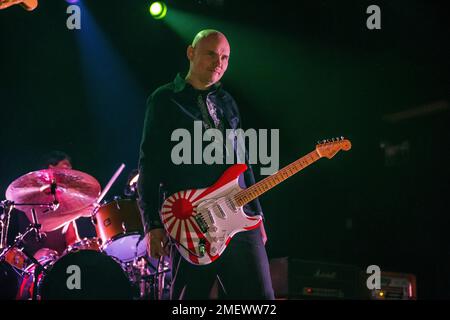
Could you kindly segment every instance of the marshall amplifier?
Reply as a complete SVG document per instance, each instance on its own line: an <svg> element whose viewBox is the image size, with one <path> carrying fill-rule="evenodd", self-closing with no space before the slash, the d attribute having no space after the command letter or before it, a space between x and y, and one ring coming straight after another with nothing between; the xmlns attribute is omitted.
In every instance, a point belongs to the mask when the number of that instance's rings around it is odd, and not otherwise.
<svg viewBox="0 0 450 320"><path fill-rule="evenodd" d="M417 300L417 294L416 277L414 274L393 272L381 272L381 282L380 280L381 288L379 289L374 289L370 291L371 296L370 298L374 300Z"/></svg>
<svg viewBox="0 0 450 320"><path fill-rule="evenodd" d="M355 266L303 260L286 257L273 259L270 262L270 268L273 286L276 299L367 299L367 289L364 290L361 270Z"/></svg>

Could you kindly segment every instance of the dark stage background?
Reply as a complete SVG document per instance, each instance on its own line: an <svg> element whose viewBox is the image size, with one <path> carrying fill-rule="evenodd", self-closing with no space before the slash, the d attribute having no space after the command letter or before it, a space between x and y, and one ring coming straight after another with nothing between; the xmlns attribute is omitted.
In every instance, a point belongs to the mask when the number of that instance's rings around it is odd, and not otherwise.
<svg viewBox="0 0 450 320"><path fill-rule="evenodd" d="M148 13L148 1L85 1L81 3L81 30L68 30L66 26L68 4L61 0L41 0L36 11L27 12L18 6L0 11L1 48L1 74L0 97L1 122L0 199L13 179L37 168L42 154L54 149L63 150L72 156L75 169L92 174L103 187L122 162L128 166L106 198L121 194L129 171L136 169L146 98L155 88L172 80L178 71L187 71L186 47L198 30L205 28L219 29L229 37L231 48L230 66L222 81L239 103L245 128L280 128L280 166L285 165L314 149L316 140L344 136L352 141L352 151L339 153L332 160L322 159L262 197L269 240L267 247L270 258L284 256L355 265L363 269L372 264L379 265L382 270L415 273L417 277L419 298L450 298L450 281L449 198L447 189L450 174L449 91L448 13L444 8L444 1L299 1L295 2L226 0L222 1L167 1L169 12L164 20L154 20ZM366 7L375 3L381 7L381 30L368 30Z"/></svg>

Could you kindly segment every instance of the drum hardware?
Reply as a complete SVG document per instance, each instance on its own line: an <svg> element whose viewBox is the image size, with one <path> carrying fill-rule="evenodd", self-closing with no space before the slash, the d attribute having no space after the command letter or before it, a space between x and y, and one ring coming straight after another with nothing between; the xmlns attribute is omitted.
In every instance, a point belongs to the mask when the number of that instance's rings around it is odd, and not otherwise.
<svg viewBox="0 0 450 320"><path fill-rule="evenodd" d="M4 208L2 209L3 212L0 217L0 230L1 232L0 237L0 250L3 250L7 245L7 238L10 219L10 215L13 208L12 202L8 200L5 200L0 203L0 207Z"/></svg>
<svg viewBox="0 0 450 320"><path fill-rule="evenodd" d="M154 292L158 295L155 298L155 300L163 300L164 296L163 298L164 291L166 284L166 275L170 270L169 266L169 262L163 257L159 257L157 267L157 272L158 286Z"/></svg>
<svg viewBox="0 0 450 320"><path fill-rule="evenodd" d="M51 168L28 173L14 180L8 187L6 191L7 200L0 202L3 209L1 224L2 236L0 240L0 260L5 262L7 254L14 256L14 250L18 249L33 267L32 269L22 268L9 264L16 271L21 269L22 276L33 274L33 286L38 287L38 275L45 275L46 271L42 263L27 251L24 246L24 240L27 235L34 233L37 242L42 242L46 236L45 232L55 230L67 223L80 217L86 209L90 207L100 193L100 186L96 180L88 174L78 171L69 169ZM7 238L11 212L14 207L21 207L28 219L32 221L23 234L19 234L14 240L13 245L7 246ZM37 290L34 290L31 299L37 299Z"/></svg>
<svg viewBox="0 0 450 320"><path fill-rule="evenodd" d="M7 253L14 248L18 248L29 260L29 261L35 265L34 273L35 279L34 286L37 286L37 277L39 273L45 274L45 270L41 264L34 256L27 252L24 246L24 239L29 233L34 232L37 240L39 242L43 240L45 234L40 232L41 224L40 225L34 208L31 209L33 219L32 223L28 226L24 234L19 234L15 239L14 243L10 246L6 247L0 254L0 261L4 260ZM35 300L37 299L37 295L33 295L32 299Z"/></svg>
<svg viewBox="0 0 450 320"><path fill-rule="evenodd" d="M169 263L162 256L155 265L146 255L141 257L137 258L132 262L123 263L124 270L126 270L130 280L139 291L139 300L162 300L165 287L165 277L170 270L169 267Z"/></svg>
<svg viewBox="0 0 450 320"><path fill-rule="evenodd" d="M95 287L104 280L105 285L113 287L116 297L136 299L160 299L165 284L163 277L170 271L167 263L160 259L157 264L147 256L140 213L135 200L116 198L111 202L101 201L124 167L123 163L99 197L100 186L96 180L87 174L69 169L47 169L29 173L17 179L7 188L7 200L0 202L4 212L1 218L2 237L0 243L0 259L24 278L23 283L28 283L30 288L28 298L35 299L51 299L92 298L89 292L75 297L56 284L62 279L61 269L70 263L80 262L86 266L91 277L88 286L101 297L108 297L109 291ZM44 252L41 258L34 257L25 251L23 241L26 236L34 232L37 241L42 241L45 237L45 231L52 231L56 228L85 215L88 211L97 232L97 238L85 238L67 247L62 256ZM16 206L23 206L28 217L32 222L23 234L19 234L12 245L7 246L7 232L11 211ZM4 258L8 253L13 257L14 249L26 256L26 264L19 260L11 264ZM123 282L122 272L128 282ZM106 268L110 268L111 279ZM128 285L132 287L131 291L128 290ZM102 278L108 275L108 280ZM100 268L103 264L106 269Z"/></svg>
<svg viewBox="0 0 450 320"><path fill-rule="evenodd" d="M0 223L1 229L0 250L7 247L7 238L10 220L10 217L12 209L17 206L35 206L46 207L50 210L54 210L56 206L55 202L58 203L57 201L49 203L16 203L13 201L5 200L1 202L0 208L1 206L4 212L1 216ZM35 209L31 207L32 225L30 223L28 233L34 230L38 241L46 234L40 232L41 224L37 224L37 217Z"/></svg>
<svg viewBox="0 0 450 320"><path fill-rule="evenodd" d="M139 171L136 169L129 174L128 181L126 185L124 190L124 194L128 197L132 198L136 198L137 196L137 188L139 176Z"/></svg>
<svg viewBox="0 0 450 320"><path fill-rule="evenodd" d="M28 254L23 245L24 245L23 240L29 233L34 232L37 242L41 242L45 238L46 234L40 231L41 225L38 220L36 212L34 208L31 209L32 217L32 223L28 226L23 234L18 234L15 239L12 245L8 246L5 246L0 254L0 259L2 259L8 252L14 248L18 248L22 252L34 263L38 263L36 259L32 255ZM16 204L11 201L4 201L3 204L7 203L11 208L18 205L24 205L28 206L30 204ZM10 218L9 216L12 209L6 208L8 218L5 219L9 222ZM5 234L3 238L7 239L7 234ZM8 226L6 225L5 229L7 230ZM6 245L6 240L4 244Z"/></svg>
<svg viewBox="0 0 450 320"><path fill-rule="evenodd" d="M132 263L125 263L127 272L129 276L131 282L138 288L139 292L139 299L145 299L148 297L154 278L149 268L150 264L145 257L140 257L135 259Z"/></svg>

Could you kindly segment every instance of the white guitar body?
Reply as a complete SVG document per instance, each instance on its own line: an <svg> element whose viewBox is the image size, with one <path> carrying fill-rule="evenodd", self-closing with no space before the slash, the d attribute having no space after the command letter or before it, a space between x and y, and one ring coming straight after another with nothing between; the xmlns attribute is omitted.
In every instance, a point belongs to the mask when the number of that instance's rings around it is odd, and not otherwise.
<svg viewBox="0 0 450 320"><path fill-rule="evenodd" d="M262 220L261 215L250 217L245 214L242 207L237 207L231 197L242 190L238 183L238 176L246 170L247 166L243 164L237 164L227 169L218 181L212 187L201 189L193 189L177 192L165 200L161 212L161 217L166 230L175 241L175 245L180 253L185 259L193 264L202 265L209 264L218 258L224 251L232 238L236 233L253 229L258 227Z"/></svg>

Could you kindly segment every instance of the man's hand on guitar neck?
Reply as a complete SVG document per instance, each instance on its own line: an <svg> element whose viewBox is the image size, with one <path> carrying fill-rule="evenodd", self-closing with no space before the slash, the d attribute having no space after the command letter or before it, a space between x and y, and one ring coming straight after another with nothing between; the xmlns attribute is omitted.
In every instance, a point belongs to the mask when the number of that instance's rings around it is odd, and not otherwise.
<svg viewBox="0 0 450 320"><path fill-rule="evenodd" d="M159 258L163 256L168 256L169 254L168 237L165 230L162 228L156 228L158 229L153 229L146 234L147 252L151 257L155 258Z"/></svg>
<svg viewBox="0 0 450 320"><path fill-rule="evenodd" d="M28 11L31 11L35 9L38 5L38 0L0 0L0 10L3 9L5 9L9 7L14 5L19 4L25 9Z"/></svg>

